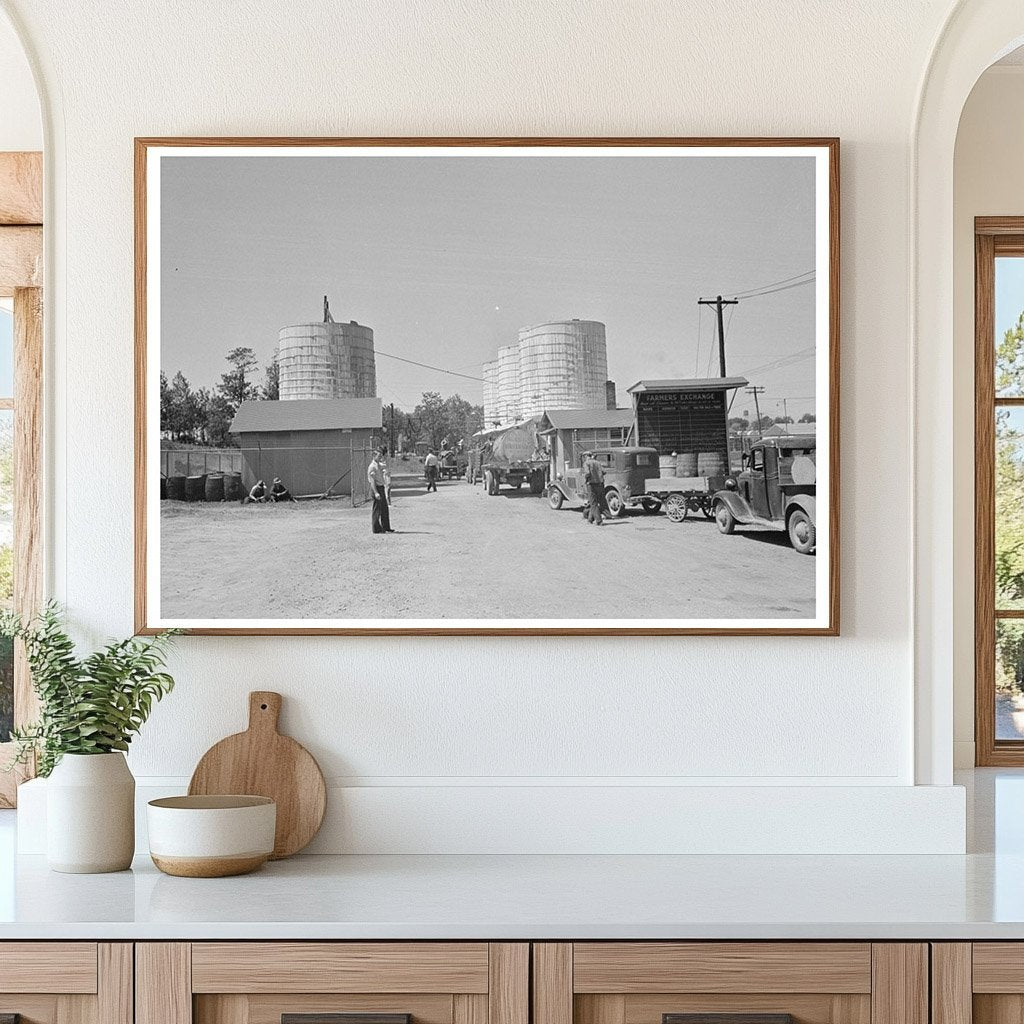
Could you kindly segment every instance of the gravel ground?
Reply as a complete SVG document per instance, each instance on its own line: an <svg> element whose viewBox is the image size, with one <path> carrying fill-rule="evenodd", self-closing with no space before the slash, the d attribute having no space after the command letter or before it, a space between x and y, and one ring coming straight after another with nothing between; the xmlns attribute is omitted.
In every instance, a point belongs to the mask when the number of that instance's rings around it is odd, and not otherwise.
<svg viewBox="0 0 1024 1024"><path fill-rule="evenodd" d="M748 529L726 537L702 517L674 525L664 514L646 515L638 510L598 528L585 523L578 508L550 509L545 498L506 489L492 498L464 481L441 481L438 492L426 494L420 477L396 478L391 513L395 535L372 535L369 504L353 510L345 499L283 505L189 504L164 502L161 515L162 615L169 618L762 618L808 617L814 613L815 557L796 554L781 534Z"/></svg>

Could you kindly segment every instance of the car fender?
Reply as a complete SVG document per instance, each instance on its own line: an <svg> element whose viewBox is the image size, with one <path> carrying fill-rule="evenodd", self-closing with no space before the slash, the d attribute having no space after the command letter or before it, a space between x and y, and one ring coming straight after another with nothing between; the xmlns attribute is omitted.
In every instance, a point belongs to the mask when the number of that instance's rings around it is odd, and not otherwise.
<svg viewBox="0 0 1024 1024"><path fill-rule="evenodd" d="M548 485L548 490L555 489L559 490L565 499L571 500L573 496L561 480L551 480Z"/></svg>
<svg viewBox="0 0 1024 1024"><path fill-rule="evenodd" d="M715 493L713 499L713 507L717 508L720 504L726 506L736 520L743 521L751 519L753 514L746 501L737 492L729 490L720 490Z"/></svg>
<svg viewBox="0 0 1024 1024"><path fill-rule="evenodd" d="M816 524L816 499L814 495L797 494L787 498L786 509L786 516L787 520L792 509L799 508L803 510L808 516L812 524Z"/></svg>

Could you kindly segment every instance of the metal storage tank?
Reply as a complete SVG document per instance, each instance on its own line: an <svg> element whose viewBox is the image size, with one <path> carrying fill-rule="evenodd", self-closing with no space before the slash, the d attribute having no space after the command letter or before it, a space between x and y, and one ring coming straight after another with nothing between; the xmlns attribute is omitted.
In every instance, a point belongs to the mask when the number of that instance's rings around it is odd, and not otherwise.
<svg viewBox="0 0 1024 1024"><path fill-rule="evenodd" d="M484 420L485 426L502 421L499 406L498 383L498 364L495 359L484 363L482 368L483 384L483 398Z"/></svg>
<svg viewBox="0 0 1024 1024"><path fill-rule="evenodd" d="M498 347L497 370L498 404L502 423L510 423L520 419L520 379L519 375L520 359L519 345L515 343Z"/></svg>
<svg viewBox="0 0 1024 1024"><path fill-rule="evenodd" d="M296 400L376 397L375 355L372 329L354 322L342 323L327 321L283 327L279 332L278 357L280 372L280 400Z"/></svg>
<svg viewBox="0 0 1024 1024"><path fill-rule="evenodd" d="M606 408L606 383L608 376L605 324L595 321L574 319L567 321L550 322L520 329L519 335L519 412L525 419L541 414L547 408L563 409Z"/></svg>

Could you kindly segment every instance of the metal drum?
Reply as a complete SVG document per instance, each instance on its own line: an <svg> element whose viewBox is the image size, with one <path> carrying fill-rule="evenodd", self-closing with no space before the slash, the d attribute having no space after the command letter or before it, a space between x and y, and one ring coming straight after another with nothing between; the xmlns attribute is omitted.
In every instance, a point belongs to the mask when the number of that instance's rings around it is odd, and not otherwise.
<svg viewBox="0 0 1024 1024"><path fill-rule="evenodd" d="M697 455L697 476L704 477L717 477L726 475L725 458L721 452L702 452Z"/></svg>
<svg viewBox="0 0 1024 1024"><path fill-rule="evenodd" d="M204 491L204 497L206 502L220 502L224 500L225 494L225 484L224 475L219 473L214 473L206 476Z"/></svg>
<svg viewBox="0 0 1024 1024"><path fill-rule="evenodd" d="M185 501L186 479L185 475L173 475L166 478L166 497L170 500L181 501Z"/></svg>
<svg viewBox="0 0 1024 1024"><path fill-rule="evenodd" d="M693 477L698 475L698 457L696 453L680 453L676 458L676 475L680 477Z"/></svg>
<svg viewBox="0 0 1024 1024"><path fill-rule="evenodd" d="M224 474L223 489L223 497L225 501L239 501L243 496L241 477L240 473L229 472Z"/></svg>
<svg viewBox="0 0 1024 1024"><path fill-rule="evenodd" d="M199 475L185 477L184 496L186 501L203 501L205 494L205 487L206 475Z"/></svg>
<svg viewBox="0 0 1024 1024"><path fill-rule="evenodd" d="M677 457L673 455L663 455L659 457L659 475L663 478L676 476L677 470Z"/></svg>

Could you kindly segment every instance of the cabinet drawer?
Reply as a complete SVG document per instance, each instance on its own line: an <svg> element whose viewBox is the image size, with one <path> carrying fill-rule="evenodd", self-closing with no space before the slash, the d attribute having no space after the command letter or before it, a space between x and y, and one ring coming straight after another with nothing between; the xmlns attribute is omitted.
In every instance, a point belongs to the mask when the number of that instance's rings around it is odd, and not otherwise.
<svg viewBox="0 0 1024 1024"><path fill-rule="evenodd" d="M19 1018L22 1024L132 1024L132 945L127 943L53 942L0 942L0 1018Z"/></svg>
<svg viewBox="0 0 1024 1024"><path fill-rule="evenodd" d="M48 993L89 994L96 993L98 980L97 944L88 942L0 942L0 993Z"/></svg>
<svg viewBox="0 0 1024 1024"><path fill-rule="evenodd" d="M137 1024L486 1024L529 1024L529 946L524 943L441 942L355 943L331 942L207 942L199 943L142 943L136 947Z"/></svg>
<svg viewBox="0 0 1024 1024"><path fill-rule="evenodd" d="M590 943L541 943L534 945L534 1024L928 1024L928 950L924 944L741 942L598 942Z"/></svg>

